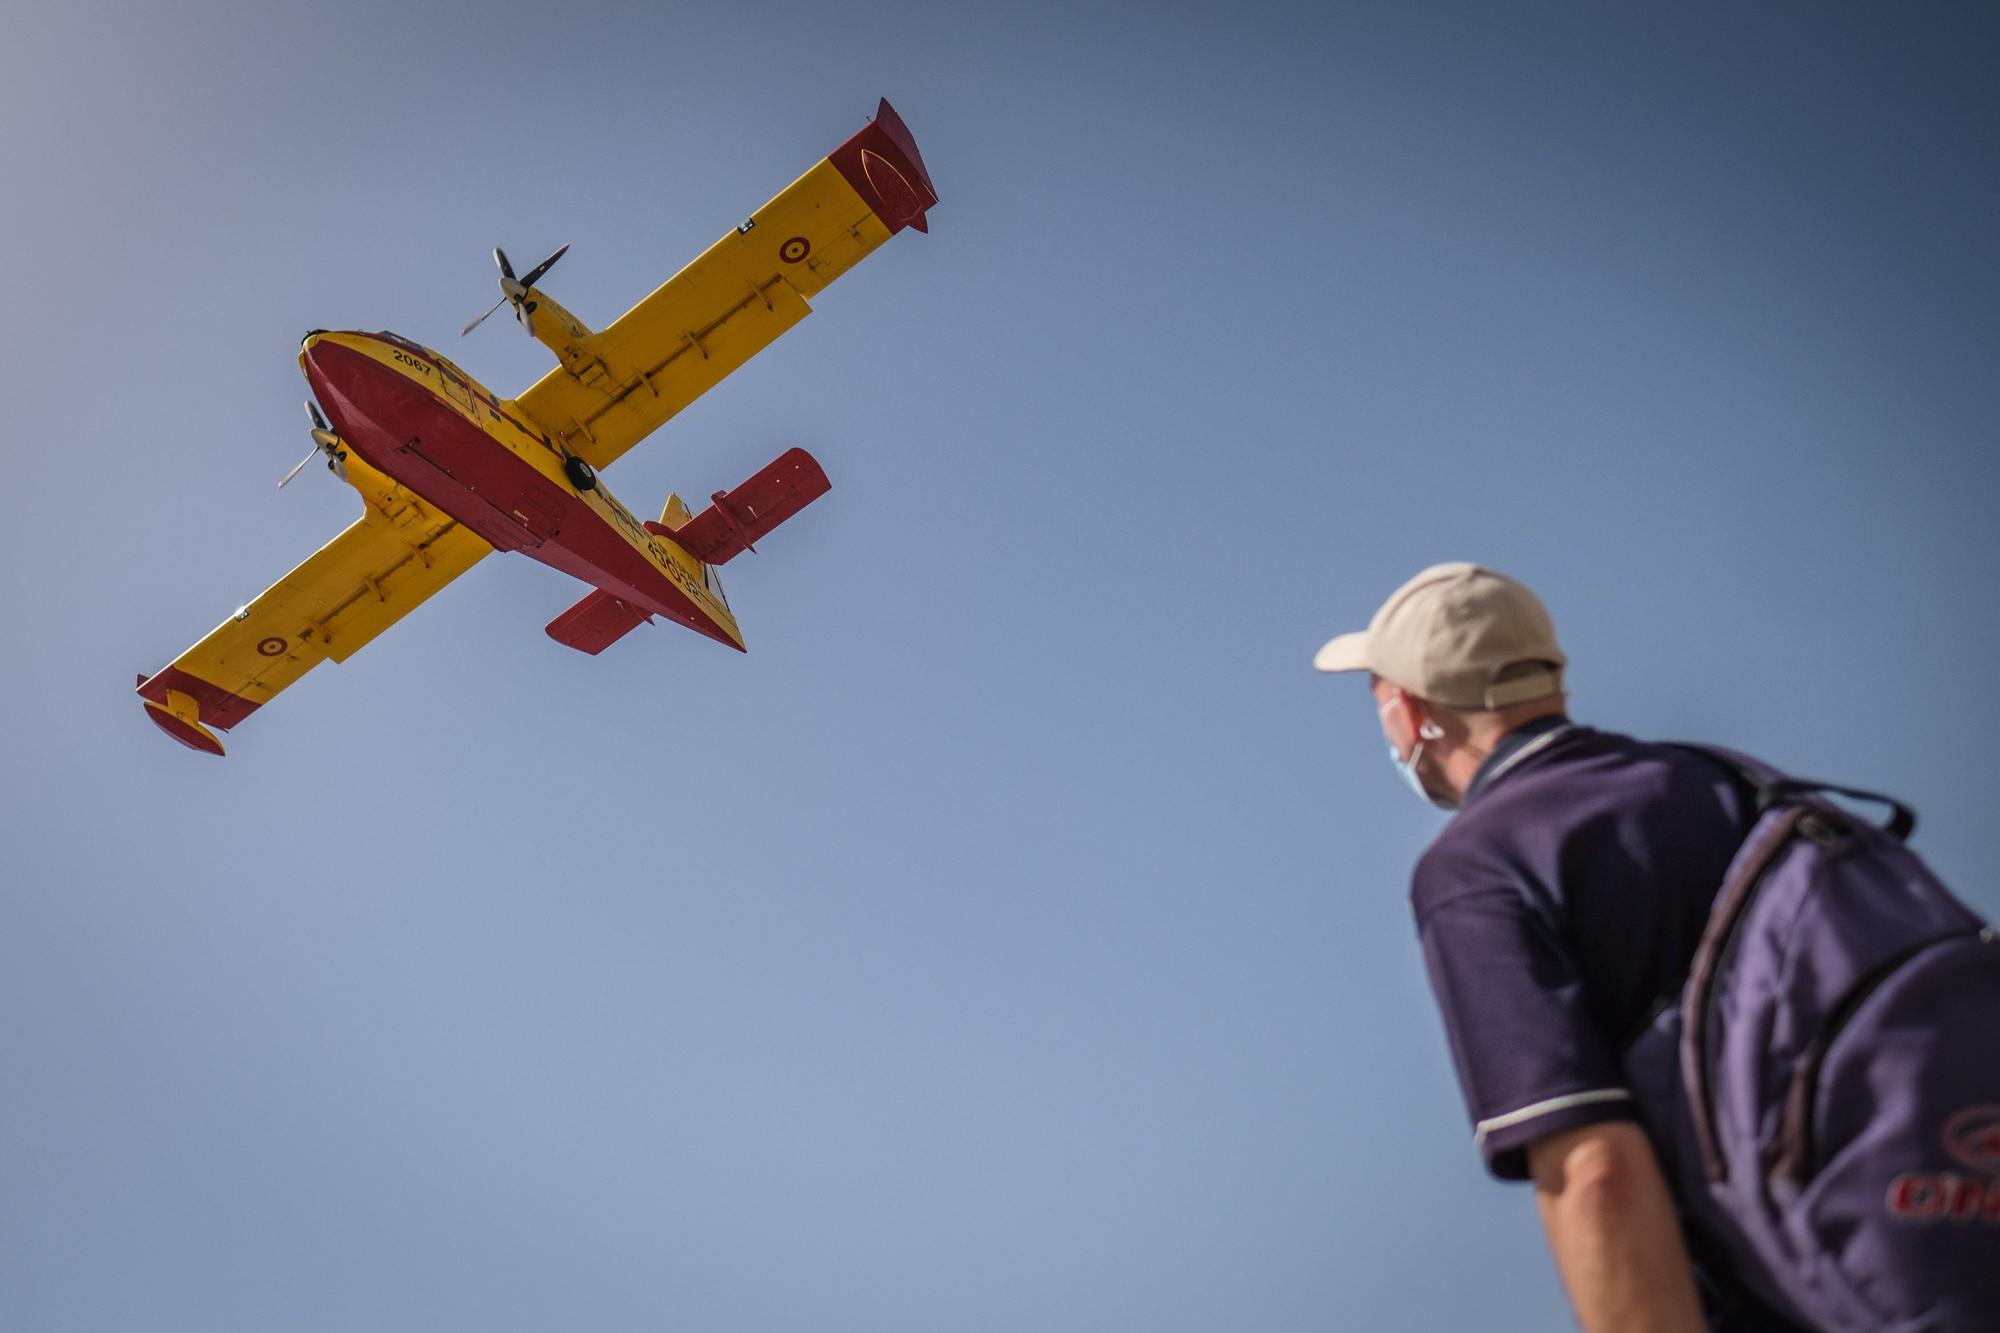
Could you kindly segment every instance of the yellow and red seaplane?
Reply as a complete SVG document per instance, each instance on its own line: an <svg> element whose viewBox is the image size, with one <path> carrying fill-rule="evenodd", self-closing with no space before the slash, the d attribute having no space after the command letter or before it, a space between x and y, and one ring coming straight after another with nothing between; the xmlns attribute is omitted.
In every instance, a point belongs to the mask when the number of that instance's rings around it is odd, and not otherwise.
<svg viewBox="0 0 2000 1333"><path fill-rule="evenodd" d="M537 285L568 246L519 276L497 248L501 298L463 333L507 303L525 331L552 351L560 364L516 399L499 399L440 354L391 333L313 331L304 340L299 361L317 404L307 403L314 448L280 486L315 458L361 493L364 515L323 548L138 687L149 717L166 733L194 750L223 754L215 729L229 730L324 659L341 662L493 550L517 551L590 584L593 590L546 626L549 636L592 655L656 615L742 651L744 641L715 572L830 487L817 461L793 448L733 491L717 491L699 514L670 494L657 522L637 519L600 484L601 470L807 315L809 299L906 226L927 232L926 213L938 200L911 133L885 100L863 129L607 328L594 333Z"/></svg>

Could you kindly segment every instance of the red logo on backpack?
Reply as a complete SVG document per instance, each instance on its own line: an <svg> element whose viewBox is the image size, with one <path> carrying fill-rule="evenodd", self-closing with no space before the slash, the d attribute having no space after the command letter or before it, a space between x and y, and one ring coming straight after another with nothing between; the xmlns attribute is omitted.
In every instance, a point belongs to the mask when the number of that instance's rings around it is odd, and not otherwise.
<svg viewBox="0 0 2000 1333"><path fill-rule="evenodd" d="M1978 1106L1961 1110L1949 1118L1944 1127L1943 1136L1945 1146L1952 1155L1967 1166L1990 1175L2000 1176L2000 1106Z"/></svg>
<svg viewBox="0 0 2000 1333"><path fill-rule="evenodd" d="M1899 1221L1965 1223L1982 1222L2000 1224L2000 1104L1966 1107L1950 1115L1942 1129L1943 1146L1957 1161L1988 1178L1984 1179L1956 1171L1900 1174L1890 1184L1886 1201L1890 1214Z"/></svg>

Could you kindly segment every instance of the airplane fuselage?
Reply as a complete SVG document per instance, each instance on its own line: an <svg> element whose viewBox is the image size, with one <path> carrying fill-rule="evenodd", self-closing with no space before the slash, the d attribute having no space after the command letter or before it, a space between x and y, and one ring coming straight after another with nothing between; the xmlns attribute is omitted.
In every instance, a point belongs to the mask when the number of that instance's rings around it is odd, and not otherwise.
<svg viewBox="0 0 2000 1333"><path fill-rule="evenodd" d="M373 468L442 511L499 550L519 552L602 590L641 611L666 617L741 651L744 642L714 571L621 505L600 482L580 489L563 449L446 359L409 341L388 333L316 332L303 341L301 368L345 447Z"/></svg>

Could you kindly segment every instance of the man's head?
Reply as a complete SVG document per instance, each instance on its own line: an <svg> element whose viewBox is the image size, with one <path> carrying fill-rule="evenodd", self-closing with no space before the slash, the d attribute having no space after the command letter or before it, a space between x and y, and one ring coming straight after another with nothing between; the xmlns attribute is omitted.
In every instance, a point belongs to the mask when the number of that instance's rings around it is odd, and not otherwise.
<svg viewBox="0 0 2000 1333"><path fill-rule="evenodd" d="M1529 589L1504 575L1470 563L1447 563L1428 568L1393 593L1363 631L1338 636L1319 649L1314 666L1325 672L1367 672L1393 760L1412 786L1435 804L1454 809L1494 743L1523 722L1562 711L1564 657L1546 609Z"/></svg>

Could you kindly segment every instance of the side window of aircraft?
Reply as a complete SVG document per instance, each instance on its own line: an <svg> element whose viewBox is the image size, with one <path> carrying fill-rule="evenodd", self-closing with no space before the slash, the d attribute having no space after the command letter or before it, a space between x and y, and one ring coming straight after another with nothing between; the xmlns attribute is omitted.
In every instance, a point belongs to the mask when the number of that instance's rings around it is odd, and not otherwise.
<svg viewBox="0 0 2000 1333"><path fill-rule="evenodd" d="M405 350L429 359L433 358L433 354L427 349L400 335L386 330L381 330L375 336Z"/></svg>

